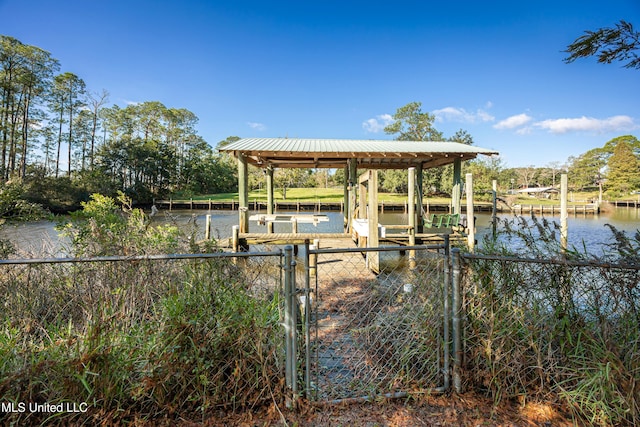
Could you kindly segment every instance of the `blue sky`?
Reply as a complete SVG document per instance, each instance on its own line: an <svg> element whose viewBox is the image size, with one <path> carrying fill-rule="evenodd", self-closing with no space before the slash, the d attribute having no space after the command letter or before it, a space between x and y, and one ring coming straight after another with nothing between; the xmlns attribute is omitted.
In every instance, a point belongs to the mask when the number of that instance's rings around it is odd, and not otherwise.
<svg viewBox="0 0 640 427"><path fill-rule="evenodd" d="M391 2L341 0L299 1L89 0L0 0L0 33L47 50L61 62L61 72L70 71L82 78L92 92L109 91L111 105L158 100L168 107L189 109L199 117L198 132L213 146L228 136L378 139L394 139L381 131L396 109L412 101L421 101L423 110L436 114L436 126L447 138L462 128L472 135L477 146L498 150L507 166L548 165L582 153L620 135L640 135L640 70L625 69L618 63L602 66L593 57L565 65L563 49L585 31L612 26L622 18L640 28L640 0L444 2L398 0Z"/></svg>

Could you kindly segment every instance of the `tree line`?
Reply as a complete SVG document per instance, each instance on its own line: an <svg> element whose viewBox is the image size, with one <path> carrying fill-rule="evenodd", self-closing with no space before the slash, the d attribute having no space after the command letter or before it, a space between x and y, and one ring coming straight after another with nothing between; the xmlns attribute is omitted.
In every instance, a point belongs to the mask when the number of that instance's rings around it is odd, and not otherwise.
<svg viewBox="0 0 640 427"><path fill-rule="evenodd" d="M60 63L48 52L38 47L25 44L13 37L0 35L0 182L19 181L38 190L47 186L71 193L81 188L85 194L95 191L112 194L119 190L141 201L175 192L210 193L235 190L234 166L219 156L215 151L196 131L198 117L188 109L168 107L157 101L149 101L120 107L116 105L108 106L109 94L106 90L96 91L89 90L80 76L68 71L60 72Z"/></svg>

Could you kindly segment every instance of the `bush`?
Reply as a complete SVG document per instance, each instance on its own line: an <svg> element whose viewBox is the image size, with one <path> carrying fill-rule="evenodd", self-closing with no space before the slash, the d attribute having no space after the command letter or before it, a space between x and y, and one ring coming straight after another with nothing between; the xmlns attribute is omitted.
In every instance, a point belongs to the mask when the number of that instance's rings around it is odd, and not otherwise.
<svg viewBox="0 0 640 427"><path fill-rule="evenodd" d="M466 319L466 379L470 387L484 391L498 403L503 399L542 399L563 404L582 424L600 426L640 424L640 300L640 266L640 231L631 238L611 227L613 238L604 254L593 254L573 248L562 252L557 239L557 224L535 219L528 221L519 219L502 223L501 240L486 242L484 252L488 257L466 259L465 305Z"/></svg>
<svg viewBox="0 0 640 427"><path fill-rule="evenodd" d="M121 424L149 420L203 419L215 411L248 409L282 397L283 348L278 287L280 257L247 259L236 264L228 257L204 259L138 259L104 262L4 265L0 269L0 299L4 302L0 320L0 394L5 402L47 403L53 405L64 403L86 404L87 413L0 413L0 424ZM126 198L121 196L122 205L108 197L94 195L64 228L72 237L76 255L143 254L184 248L189 240L172 227L150 227L141 211L131 209Z"/></svg>
<svg viewBox="0 0 640 427"><path fill-rule="evenodd" d="M4 219L21 220L29 220L40 219L46 215L46 211L39 204L25 201L25 188L20 182L8 182L0 185L0 218Z"/></svg>
<svg viewBox="0 0 640 427"><path fill-rule="evenodd" d="M76 256L129 255L169 253L175 253L180 247L180 243L191 239L182 239L178 228L172 225L158 226L151 226L148 218L141 209L132 208L130 199L120 192L118 200L98 194L93 194L88 202L81 202L82 210L71 213L68 222L57 225L59 230L71 238L73 250ZM186 249L183 244L182 249Z"/></svg>

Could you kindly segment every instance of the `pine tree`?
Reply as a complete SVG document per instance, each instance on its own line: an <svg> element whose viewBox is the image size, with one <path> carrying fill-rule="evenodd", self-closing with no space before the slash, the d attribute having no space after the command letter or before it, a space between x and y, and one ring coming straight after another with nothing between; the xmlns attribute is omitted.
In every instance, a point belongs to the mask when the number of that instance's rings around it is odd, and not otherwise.
<svg viewBox="0 0 640 427"><path fill-rule="evenodd" d="M640 188L640 161L635 155L630 145L625 141L621 141L616 146L612 154L607 163L608 169L606 186L608 190L627 194L632 190Z"/></svg>

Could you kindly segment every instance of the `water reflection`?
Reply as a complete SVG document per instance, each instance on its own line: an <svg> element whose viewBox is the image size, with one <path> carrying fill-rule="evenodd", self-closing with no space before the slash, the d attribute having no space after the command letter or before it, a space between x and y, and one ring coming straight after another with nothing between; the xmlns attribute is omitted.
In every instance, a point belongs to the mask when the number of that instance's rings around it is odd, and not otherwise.
<svg viewBox="0 0 640 427"><path fill-rule="evenodd" d="M630 235L640 228L640 208L618 208L598 215L570 215L568 219L570 245L581 247L583 243L589 248L610 241L612 236L605 224L610 224ZM62 256L66 254L69 243L67 239L61 238L55 228L56 222L42 220L25 223L7 224L0 227L0 238L10 239L26 256ZM171 224L179 226L188 233L195 232L197 240L204 238L206 215L211 215L212 233L213 238L226 238L231 236L232 226L238 224L238 211L175 210L171 212L162 210L150 219L155 224ZM303 233L339 233L343 231L343 214L339 212L325 212L330 221L313 224L298 224L298 232ZM489 213L476 213L477 241L481 242L483 236L491 232L491 218ZM407 214L397 213L380 213L381 224L408 224ZM292 227L288 224L276 223L274 232L290 232ZM251 222L249 227L252 232L266 232L266 226ZM559 223L559 215L546 217ZM509 214L500 214L499 218L514 218ZM258 212L250 211L250 215ZM284 214L296 212L280 212Z"/></svg>

